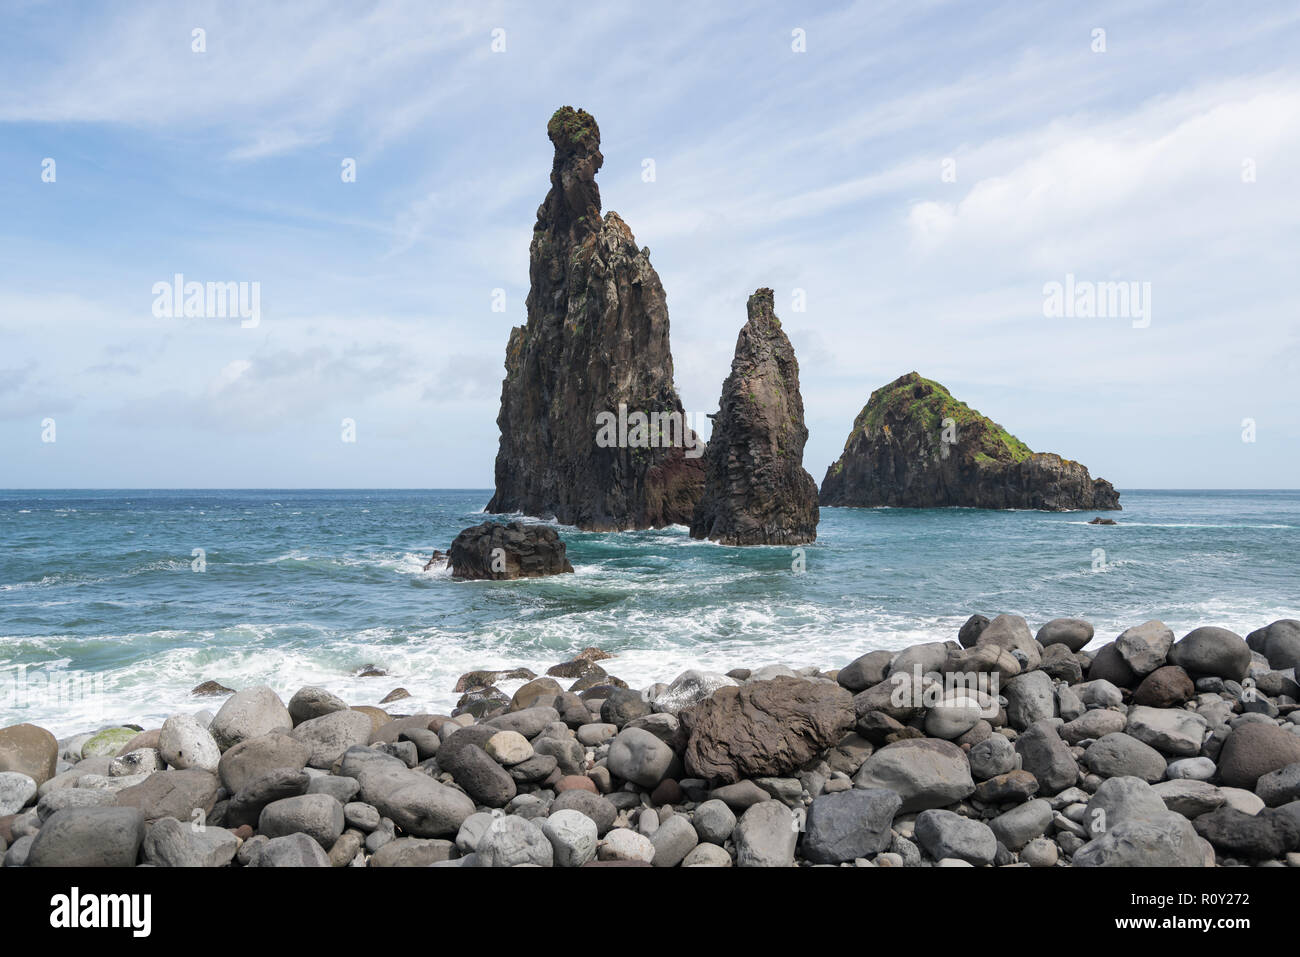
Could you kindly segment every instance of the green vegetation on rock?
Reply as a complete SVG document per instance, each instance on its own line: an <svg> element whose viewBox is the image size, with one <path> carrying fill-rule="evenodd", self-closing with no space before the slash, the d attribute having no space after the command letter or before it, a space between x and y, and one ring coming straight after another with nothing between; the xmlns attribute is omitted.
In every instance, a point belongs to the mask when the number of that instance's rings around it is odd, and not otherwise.
<svg viewBox="0 0 1300 957"><path fill-rule="evenodd" d="M912 372L875 391L855 421L854 430L845 449L859 434L869 436L882 429L888 431L891 423L906 422L920 430L938 437L944 429L944 419L953 419L959 443L973 450L975 460L1019 463L1034 454L1027 445L1004 428L953 397L943 385Z"/></svg>

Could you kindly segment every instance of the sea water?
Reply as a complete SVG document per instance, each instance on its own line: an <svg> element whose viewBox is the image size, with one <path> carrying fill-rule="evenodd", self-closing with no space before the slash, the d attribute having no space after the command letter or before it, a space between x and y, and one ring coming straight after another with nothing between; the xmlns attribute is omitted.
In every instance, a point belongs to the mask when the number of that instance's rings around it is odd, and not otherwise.
<svg viewBox="0 0 1300 957"><path fill-rule="evenodd" d="M355 704L374 704L400 686L412 696L390 706L395 713L453 708L457 676L471 669L527 667L539 673L590 645L616 656L601 664L635 688L670 679L689 667L717 670L768 665L839 667L866 651L950 639L970 613L1023 615L1034 629L1052 617L1084 617L1096 625L1097 645L1129 626L1158 617L1180 636L1197 625L1224 625L1242 635L1280 617L1300 618L1300 491L1123 491L1121 513L823 508L816 543L803 547L726 547L692 540L684 527L625 533L586 533L560 526L576 574L508 582L463 582L423 566L435 548L445 549L459 530L484 520L488 490L183 490L99 491L0 491L0 727L27 720L61 735L125 721L154 727L169 713L219 707L220 700L191 697L191 688L209 679L235 689L266 682L286 699L303 684L321 685ZM94 693L53 693L74 679ZM1116 518L1117 527L1088 525L1097 513ZM368 665L386 672L381 678L357 676Z"/></svg>

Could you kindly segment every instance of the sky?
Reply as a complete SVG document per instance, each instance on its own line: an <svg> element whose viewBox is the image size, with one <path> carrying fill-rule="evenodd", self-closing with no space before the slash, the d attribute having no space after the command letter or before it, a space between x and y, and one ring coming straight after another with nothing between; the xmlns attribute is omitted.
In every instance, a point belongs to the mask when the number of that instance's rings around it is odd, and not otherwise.
<svg viewBox="0 0 1300 957"><path fill-rule="evenodd" d="M0 43L0 487L491 487L508 330L525 322L529 237L550 176L546 121L561 104L589 110L602 128L601 197L647 247L667 293L677 388L689 413L714 412L752 290L769 285L798 357L808 430L804 465L820 483L871 391L915 369L1039 449L1077 459L1121 488L1297 488L1300 475L1300 272L1300 8L1294 4L937 2L590 4L464 2L59 4L10 0ZM154 287L184 278L258 291L258 318L166 316ZM1138 295L1120 315L1049 314L1047 290L1070 277L1075 291L1120 282Z"/></svg>

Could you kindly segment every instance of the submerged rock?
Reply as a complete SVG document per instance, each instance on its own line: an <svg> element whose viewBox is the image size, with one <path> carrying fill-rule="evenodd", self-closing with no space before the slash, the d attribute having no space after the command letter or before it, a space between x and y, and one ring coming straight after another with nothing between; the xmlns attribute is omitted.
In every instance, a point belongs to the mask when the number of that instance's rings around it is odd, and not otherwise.
<svg viewBox="0 0 1300 957"><path fill-rule="evenodd" d="M565 556L566 546L552 528L512 522L507 525L493 522L486 522L460 532L448 550L454 577L470 579L506 580L544 576L563 573L572 573L574 569Z"/></svg>
<svg viewBox="0 0 1300 957"><path fill-rule="evenodd" d="M674 385L666 296L646 250L637 246L631 230L615 212L601 217L601 197L594 177L603 163L598 125L588 113L565 106L552 115L547 132L555 148L550 190L539 209L530 249L530 282L526 324L510 332L498 425L502 433L495 468L495 492L486 510L492 513L524 512L591 530L621 530L689 523L703 488L702 445L688 426ZM612 436L603 426L616 421Z"/></svg>
<svg viewBox="0 0 1300 957"><path fill-rule="evenodd" d="M791 545L815 541L819 515L816 483L801 465L807 436L795 354L773 310L773 290L761 287L747 301L748 320L739 333L730 375L723 384L719 409L706 453L704 496L695 510L690 532L693 538L706 538L728 545Z"/></svg>
<svg viewBox="0 0 1300 957"><path fill-rule="evenodd" d="M829 469L821 487L821 504L829 506L960 507L1041 509L1045 510L1120 509L1119 495L1105 479L1092 479L1084 466L1051 453L1036 453L1001 426L956 400L945 387L912 371L873 393L856 420L841 457Z"/></svg>

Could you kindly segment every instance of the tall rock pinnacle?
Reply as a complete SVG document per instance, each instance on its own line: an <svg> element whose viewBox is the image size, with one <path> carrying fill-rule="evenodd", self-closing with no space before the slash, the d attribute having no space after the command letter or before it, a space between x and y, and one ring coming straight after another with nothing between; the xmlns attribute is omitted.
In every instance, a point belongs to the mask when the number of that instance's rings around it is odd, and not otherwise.
<svg viewBox="0 0 1300 957"><path fill-rule="evenodd" d="M555 149L549 192L539 209L530 250L530 281L526 324L510 331L498 424L502 433L495 469L496 489L486 511L544 516L589 530L623 530L689 523L703 486L702 445L688 425L674 385L665 294L646 249L638 249L632 231L614 211L602 216L596 174L603 163L598 125L588 113L565 106L554 113L546 129Z"/></svg>
<svg viewBox="0 0 1300 957"><path fill-rule="evenodd" d="M691 535L731 545L790 545L814 541L819 517L817 485L801 464L807 434L796 359L790 343L773 311L773 290L761 287L747 301L748 320L739 333L730 375L723 384L719 410L707 449L705 490L691 523Z"/></svg>

